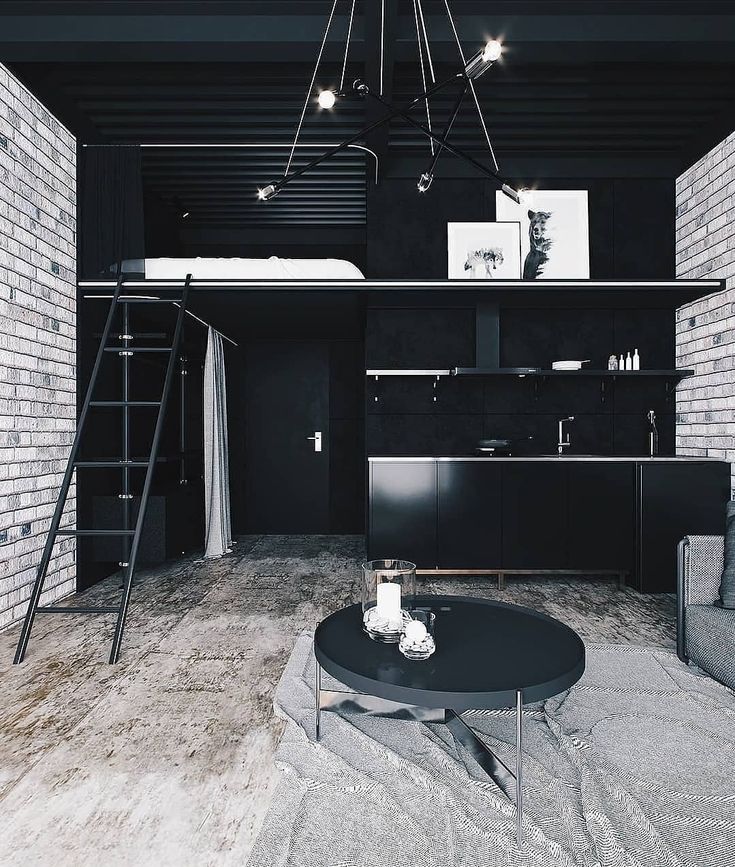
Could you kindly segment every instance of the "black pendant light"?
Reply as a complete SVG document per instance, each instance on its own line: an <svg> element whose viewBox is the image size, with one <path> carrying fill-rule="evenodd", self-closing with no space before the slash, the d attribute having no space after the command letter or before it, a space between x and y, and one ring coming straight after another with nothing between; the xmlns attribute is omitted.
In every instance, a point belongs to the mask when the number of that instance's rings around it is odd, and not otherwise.
<svg viewBox="0 0 735 867"><path fill-rule="evenodd" d="M265 185L257 191L258 198L264 201L272 199L290 182L333 156L363 140L368 134L395 119L401 119L427 137L430 148L430 162L416 183L420 194L428 191L434 179L437 163L443 150L471 164L481 174L494 180L505 195L520 203L519 194L500 174L496 157L475 89L475 82L501 58L503 48L499 41L491 40L467 60L463 51L448 0L443 1L458 53L459 71L438 83L435 78L430 42L424 17L423 0L412 0L419 60L423 89L415 98L401 106L394 106L383 97L383 84L385 41L385 3L398 0L381 0L381 11L379 81L377 89L370 88L361 78L347 86L345 80L355 12L355 0L345 0L349 16L339 86L336 90L315 91L315 84L327 40L341 0L333 0L282 178ZM322 109L334 111L341 99L350 97L371 100L386 109L382 117L364 127L356 134L324 152L299 169L292 170L294 156L309 105L315 100ZM490 166L449 142L451 131L463 101L469 91L488 150ZM430 97L438 92L452 87L456 88L456 99L446 125L440 130L435 129L432 120ZM423 107L426 118L420 121L414 116L415 110Z"/></svg>

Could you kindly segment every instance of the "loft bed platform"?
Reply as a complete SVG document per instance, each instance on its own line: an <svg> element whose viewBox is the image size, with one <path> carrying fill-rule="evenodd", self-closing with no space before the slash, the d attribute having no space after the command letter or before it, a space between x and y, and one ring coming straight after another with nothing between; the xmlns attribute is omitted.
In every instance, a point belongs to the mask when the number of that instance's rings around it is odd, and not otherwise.
<svg viewBox="0 0 735 867"><path fill-rule="evenodd" d="M537 281L418 280L324 279L244 279L196 278L190 281L191 294L243 292L286 293L357 293L366 295L377 304L410 302L416 304L422 294L431 305L462 306L479 301L507 306L559 306L649 308L674 308L722 290L726 284L719 280L559 280ZM150 279L130 276L123 278L123 290L132 294L144 294L180 290L185 282L183 278ZM89 279L78 282L79 290L89 297L111 294L116 284L115 279Z"/></svg>

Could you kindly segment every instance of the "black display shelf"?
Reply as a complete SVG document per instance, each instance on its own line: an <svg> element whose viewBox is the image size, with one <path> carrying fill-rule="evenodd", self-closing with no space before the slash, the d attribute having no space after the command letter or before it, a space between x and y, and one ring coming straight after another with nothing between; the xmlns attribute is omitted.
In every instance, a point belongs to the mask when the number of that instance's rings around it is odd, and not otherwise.
<svg viewBox="0 0 735 867"><path fill-rule="evenodd" d="M517 367L505 368L457 368L450 369L367 369L366 375L378 378L382 376L430 376L434 377L450 375L455 376L505 376L528 377L570 377L623 378L654 377L679 380L695 374L694 369L649 369L630 371L599 369L559 370Z"/></svg>
<svg viewBox="0 0 735 867"><path fill-rule="evenodd" d="M530 368L453 368L452 375L460 376L523 376L543 377L558 376L575 377L582 376L602 378L619 378L656 377L668 379L681 379L693 375L695 371L691 369L650 369L629 371L598 369L561 370Z"/></svg>

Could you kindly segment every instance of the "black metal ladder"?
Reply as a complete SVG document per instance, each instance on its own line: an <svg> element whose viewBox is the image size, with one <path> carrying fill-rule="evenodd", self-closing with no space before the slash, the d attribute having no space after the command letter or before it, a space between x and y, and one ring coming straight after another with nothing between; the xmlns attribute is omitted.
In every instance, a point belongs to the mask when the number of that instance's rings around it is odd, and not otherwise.
<svg viewBox="0 0 735 867"><path fill-rule="evenodd" d="M129 605L133 579L163 428L167 403L173 380L178 349L180 345L190 286L191 275L186 276L180 298L140 298L122 295L123 281L122 275L117 281L79 418L75 435L23 624L14 659L16 665L24 660L36 613L118 614L109 659L110 664L118 661ZM120 564L125 570L121 598L117 606L43 606L39 604L56 540L59 536L117 536L130 544ZM72 529L60 526L74 471L77 467L120 467L123 472L123 492L119 494L123 507L123 527L118 529ZM78 461L77 457L90 407L121 407L123 412L123 454L120 460ZM177 304L178 310L171 347L132 347L127 305L148 303ZM129 360L137 354L146 352L169 353L160 401L130 401L129 396ZM129 418L128 409L133 406L158 406L158 412L149 455L145 460L132 460L129 453ZM103 358L107 352L116 352L123 357L123 398L119 401L93 401L93 396ZM134 528L130 528L130 468L145 467L146 473ZM110 334L115 315L121 307L123 312L122 345L109 346Z"/></svg>

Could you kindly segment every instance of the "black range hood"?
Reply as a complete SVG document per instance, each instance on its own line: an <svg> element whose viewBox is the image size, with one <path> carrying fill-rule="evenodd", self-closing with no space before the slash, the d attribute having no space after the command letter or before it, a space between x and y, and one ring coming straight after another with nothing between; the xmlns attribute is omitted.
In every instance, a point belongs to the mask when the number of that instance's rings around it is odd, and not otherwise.
<svg viewBox="0 0 735 867"><path fill-rule="evenodd" d="M499 303L481 302L476 305L476 333L475 356L475 367L481 369L497 369L500 365L500 320Z"/></svg>

